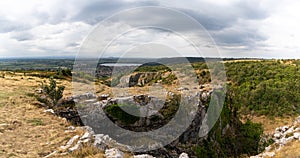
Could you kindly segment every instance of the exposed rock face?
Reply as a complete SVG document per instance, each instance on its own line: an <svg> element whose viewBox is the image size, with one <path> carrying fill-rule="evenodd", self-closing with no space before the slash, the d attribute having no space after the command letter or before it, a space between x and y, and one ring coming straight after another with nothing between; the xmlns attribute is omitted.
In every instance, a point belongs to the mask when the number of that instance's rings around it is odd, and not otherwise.
<svg viewBox="0 0 300 158"><path fill-rule="evenodd" d="M217 138L235 139L234 137L239 134L239 128L241 124L238 119L231 116L230 109L224 109L228 112L222 115L215 126L205 138L199 137L199 132L201 128L206 133L209 129L207 124L210 120L205 117L207 109L207 102L212 92L201 91L193 96L187 97L182 101L180 96L176 94L168 92L169 100L163 101L154 97L146 95L130 96L132 97L109 98L108 96L98 97L90 93L72 97L72 100L79 105L77 108L82 122L86 125L92 127L95 133L92 137L94 145L103 150L107 150L112 147L116 148L122 151L136 151L135 153L140 155L147 154L157 157L188 157L183 153L188 153L188 155L196 155L193 149L195 145L204 146L211 145L216 153L221 152L224 148ZM139 108L138 116L139 118L135 123L127 124L120 122L118 115L112 115L105 112L105 109L117 105L130 105ZM232 143L225 147L228 153L235 153L237 157L241 151L238 147L234 148L229 147L237 144ZM147 131L154 131L167 124L171 124L162 131L152 133ZM181 118L174 123L169 123L170 119L175 116ZM164 146L161 142L173 140L169 145ZM187 105L180 109L176 106L180 103ZM143 132L151 133L147 137L143 136ZM121 110L131 113L130 109L126 109ZM173 113L178 113L179 109L180 115L173 115ZM89 134L85 134L84 137L91 137ZM147 142L149 142L148 146L143 145ZM133 134L132 131L138 131ZM223 153L222 157L227 153ZM189 121L189 124L184 124Z"/></svg>
<svg viewBox="0 0 300 158"><path fill-rule="evenodd" d="M105 135L120 135L125 138L128 132L121 131L117 131L105 130L117 125L114 123L110 123L109 117L102 111L107 107L116 104L122 105L123 104L128 104L138 106L140 110L139 115L141 116L139 121L132 125L128 126L131 130L135 129L135 130L139 129L141 131L147 131L151 129L157 129L159 125L161 126L168 122L165 118L173 116L169 114L178 111L172 107L180 102L175 100L165 102L157 98L144 95L103 100L99 102L97 99L97 97L91 94L84 94L84 95L72 97L72 98L77 104L82 105L84 104L86 106L77 107L83 123L86 125L90 126L94 129L96 133L102 133L94 136L96 137L94 145L104 150L107 148L107 144L114 144L105 139ZM164 134L156 134L150 137L152 137L158 140L166 139ZM185 137L189 137L192 135L197 136L197 130L193 129L192 132L187 132ZM175 129L184 129L183 124L177 123ZM162 147L162 144L153 144L152 147L154 149ZM130 109L122 109L130 113ZM198 123L202 121L200 116L199 118ZM174 94L169 97L177 97ZM100 123L97 121L101 121L101 127L99 125ZM122 124L118 124L119 126L123 126ZM175 133L170 131L169 133ZM194 123L195 126L197 123ZM164 103L166 104L164 107Z"/></svg>

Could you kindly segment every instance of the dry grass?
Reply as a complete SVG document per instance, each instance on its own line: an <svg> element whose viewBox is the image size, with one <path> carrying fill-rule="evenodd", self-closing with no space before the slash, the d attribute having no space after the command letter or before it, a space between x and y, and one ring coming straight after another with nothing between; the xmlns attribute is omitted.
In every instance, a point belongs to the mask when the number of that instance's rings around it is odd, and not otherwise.
<svg viewBox="0 0 300 158"><path fill-rule="evenodd" d="M104 156L104 152L100 150L93 146L89 145L85 145L84 147L79 150L78 150L71 154L72 157L81 158L96 158L94 157L99 158L103 158ZM124 153L124 158L131 158L134 156L130 153Z"/></svg>
<svg viewBox="0 0 300 158"><path fill-rule="evenodd" d="M34 98L26 94L33 93L38 88L39 82L45 80L34 77L25 77L20 74L13 74L11 75L6 75L5 78L0 78L0 150L0 157L43 157L57 150L60 146L65 144L71 137L82 132L77 130L70 133L65 132L66 128L71 125L62 119L48 113L44 113L42 108L38 108L34 105L36 102ZM70 83L65 83L68 81L59 81L67 87L67 94L70 93ZM70 157L68 154L63 157Z"/></svg>
<svg viewBox="0 0 300 158"><path fill-rule="evenodd" d="M251 120L252 121L256 123L261 123L263 126L265 135L266 134L270 134L274 133L274 132L277 126L278 127L286 125L291 125L293 122L295 118L291 117L277 118L271 118L273 119L263 116L254 116L256 117L252 117Z"/></svg>
<svg viewBox="0 0 300 158"><path fill-rule="evenodd" d="M227 63L240 62L251 62L262 61L262 59L244 59L246 60L241 59L239 60L230 60L224 61L222 62Z"/></svg>
<svg viewBox="0 0 300 158"><path fill-rule="evenodd" d="M90 145L85 145L85 146L81 148L82 149L76 151L71 154L72 157L76 157L80 158L85 157L104 157L104 155L103 151L102 151L95 147Z"/></svg>
<svg viewBox="0 0 300 158"><path fill-rule="evenodd" d="M37 102L33 96L32 98L32 93L39 88L40 83L48 79L29 76L23 76L23 73L19 73L12 74L12 73L0 79L0 157L44 157L57 150L57 153L50 157L103 157L104 153L91 145L85 145L79 150L71 154L70 153L62 154L66 152L59 148L60 146L65 145L69 139L76 135L81 135L85 132L77 127L74 131L65 132L66 130L71 124L63 119L51 114L45 113L43 108L39 108L35 105ZM62 80L57 80L57 84L65 86L64 96L72 96L72 84L70 81ZM80 91L84 92L88 89L86 84L79 83ZM126 158L132 157L131 153L125 153Z"/></svg>
<svg viewBox="0 0 300 158"><path fill-rule="evenodd" d="M300 158L300 143L299 141L296 141L292 142L287 144L287 145L277 152L275 158Z"/></svg>

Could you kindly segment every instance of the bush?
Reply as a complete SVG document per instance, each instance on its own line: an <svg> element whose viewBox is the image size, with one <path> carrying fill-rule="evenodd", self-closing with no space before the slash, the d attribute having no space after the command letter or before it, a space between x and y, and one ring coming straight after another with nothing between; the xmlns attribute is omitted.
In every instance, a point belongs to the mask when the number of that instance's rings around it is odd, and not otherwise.
<svg viewBox="0 0 300 158"><path fill-rule="evenodd" d="M139 120L139 117L135 116L132 115L122 110L122 109L126 109L130 111L135 113L139 113L139 109L138 107L134 105L130 105L124 104L122 105L114 104L105 108L104 111L110 116L114 119L116 119L116 121L120 121L126 125L134 124L135 122Z"/></svg>
<svg viewBox="0 0 300 158"><path fill-rule="evenodd" d="M242 149L243 153L247 153L249 155L254 155L258 153L259 148L259 144L260 138L263 133L263 129L261 124L254 123L248 120L246 123L241 126L240 131L241 133L240 142L244 142L243 143Z"/></svg>
<svg viewBox="0 0 300 158"><path fill-rule="evenodd" d="M41 83L40 87L42 90L40 94L36 96L37 100L42 103L46 105L48 107L52 107L56 105L57 105L58 101L63 97L63 92L65 88L64 86L57 86L57 85L56 81L52 78L50 78L49 81L49 85L46 84L42 82L42 85Z"/></svg>

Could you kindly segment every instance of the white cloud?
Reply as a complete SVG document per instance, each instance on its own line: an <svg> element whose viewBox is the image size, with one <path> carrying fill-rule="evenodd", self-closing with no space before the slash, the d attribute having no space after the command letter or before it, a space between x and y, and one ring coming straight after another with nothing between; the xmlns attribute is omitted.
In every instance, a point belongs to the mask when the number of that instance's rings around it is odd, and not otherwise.
<svg viewBox="0 0 300 158"><path fill-rule="evenodd" d="M60 23L55 25L49 24L40 25L28 30L17 32L11 32L3 34L0 34L0 39L3 46L2 46L4 50L7 50L7 52L2 51L0 55L5 57L10 56L19 56L20 53L24 56L31 56L31 51L33 56L43 56L60 55L65 56L74 55L74 52L77 52L82 40L87 34L91 29L93 27L85 23L79 22L74 22L70 23ZM29 37L24 40L24 36L29 35Z"/></svg>
<svg viewBox="0 0 300 158"><path fill-rule="evenodd" d="M265 33L269 37L264 43L267 50L274 52L274 56L278 56L292 58L300 58L300 45L299 47L300 39L300 14L299 10L300 2L298 1L292 1L294 2L288 1L290 2L285 2L285 4L268 18L265 20L261 26L261 31Z"/></svg>

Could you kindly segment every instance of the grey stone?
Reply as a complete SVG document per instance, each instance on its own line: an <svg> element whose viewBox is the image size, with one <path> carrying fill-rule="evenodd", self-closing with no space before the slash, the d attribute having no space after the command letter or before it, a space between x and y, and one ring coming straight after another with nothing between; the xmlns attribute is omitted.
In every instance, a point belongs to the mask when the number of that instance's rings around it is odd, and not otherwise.
<svg viewBox="0 0 300 158"><path fill-rule="evenodd" d="M124 157L124 153L118 149L116 148L111 148L113 149L109 149L105 150L105 157L108 158L123 158Z"/></svg>
<svg viewBox="0 0 300 158"><path fill-rule="evenodd" d="M134 158L156 158L152 156L147 154L143 154L141 155L134 155Z"/></svg>
<svg viewBox="0 0 300 158"><path fill-rule="evenodd" d="M46 113L56 114L55 113L53 109L52 109L48 109L43 111Z"/></svg>
<svg viewBox="0 0 300 158"><path fill-rule="evenodd" d="M273 135L273 136L278 139L282 136L282 134L278 132Z"/></svg>
<svg viewBox="0 0 300 158"><path fill-rule="evenodd" d="M85 134L79 139L82 140L87 139L91 137L93 135L91 133L87 131L88 132L83 133Z"/></svg>
<svg viewBox="0 0 300 158"><path fill-rule="evenodd" d="M79 149L81 145L81 143L77 143L76 145L68 149L69 152L73 152Z"/></svg>
<svg viewBox="0 0 300 158"><path fill-rule="evenodd" d="M59 147L63 149L67 149L81 136L78 135L76 135L70 139L65 146L64 146Z"/></svg>
<svg viewBox="0 0 300 158"><path fill-rule="evenodd" d="M107 144L105 142L103 138L104 135L102 134L99 134L95 135L94 145L93 143L93 145L99 149L103 150L104 152L107 148Z"/></svg>
<svg viewBox="0 0 300 158"><path fill-rule="evenodd" d="M293 134L293 135L295 139L299 139L300 135L300 133L296 132Z"/></svg>
<svg viewBox="0 0 300 158"><path fill-rule="evenodd" d="M186 153L181 153L179 157L180 158L189 158L188 154Z"/></svg>
<svg viewBox="0 0 300 158"><path fill-rule="evenodd" d="M274 157L275 156L275 152L265 152L265 154L264 152L262 156L265 157Z"/></svg>

